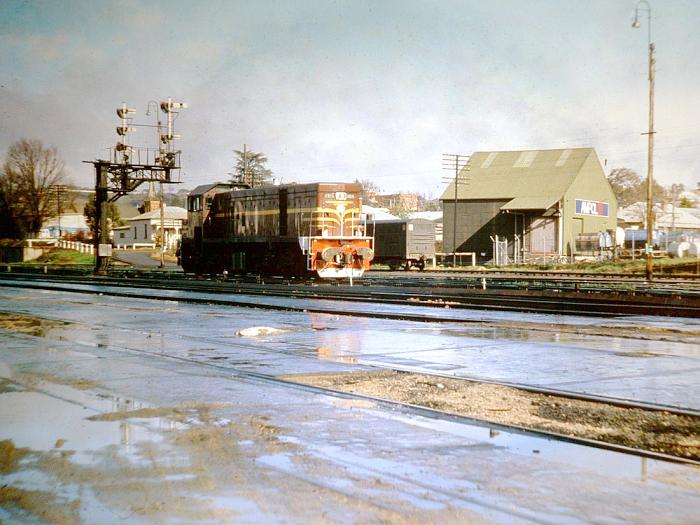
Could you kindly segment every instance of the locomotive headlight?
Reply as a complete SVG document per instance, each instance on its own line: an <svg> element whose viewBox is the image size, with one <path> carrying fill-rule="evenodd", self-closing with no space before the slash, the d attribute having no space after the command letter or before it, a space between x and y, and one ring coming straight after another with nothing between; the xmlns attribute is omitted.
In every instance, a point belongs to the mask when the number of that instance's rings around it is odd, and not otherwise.
<svg viewBox="0 0 700 525"><path fill-rule="evenodd" d="M344 205L341 204L337 206L336 209L341 215L344 213L345 209L346 209Z"/></svg>

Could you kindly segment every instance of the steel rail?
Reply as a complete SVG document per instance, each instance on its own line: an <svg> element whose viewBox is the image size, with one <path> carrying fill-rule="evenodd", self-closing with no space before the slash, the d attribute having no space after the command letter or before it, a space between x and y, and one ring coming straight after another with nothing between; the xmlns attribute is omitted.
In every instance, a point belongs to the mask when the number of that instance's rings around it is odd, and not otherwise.
<svg viewBox="0 0 700 525"><path fill-rule="evenodd" d="M442 411L418 405L393 401L373 396L352 393L300 383L267 374L241 369L235 366L207 362L187 357L168 355L157 352L111 345L107 343L106 347L117 351L146 356L160 360L168 360L211 369L241 379L285 386L297 390L327 395L342 399L370 401L383 408L409 415L416 415L437 420L443 420L524 435L549 438L564 442L607 450L661 461L700 466L700 461L682 457L600 441L515 425L492 422ZM687 417L699 417L685 413L680 414ZM608 400L596 402L608 404ZM439 377L437 374L424 374ZM641 408L638 406L631 406L629 408ZM663 410L672 414L670 409ZM547 394L554 397L558 394ZM621 403L616 405L623 407Z"/></svg>
<svg viewBox="0 0 700 525"><path fill-rule="evenodd" d="M100 289L91 290L41 285L35 286L24 286L24 283L12 283L11 287L16 284L21 288L28 288L94 295L177 302L195 304L216 305L251 308L267 310L334 315L418 322L460 323L467 324L484 324L482 320L466 320L442 317L430 317L422 315L329 310L325 308L315 308L251 303L238 301L203 298L181 298L169 296L159 296ZM509 382L475 376L456 376L428 371L393 366L383 367L372 365L372 366L404 372L421 373L438 377L463 380L514 388L530 392L579 400L610 404L624 408L635 408L649 411L666 412L681 416L700 417L700 410L686 407L639 401L631 399L541 387L524 383Z"/></svg>
<svg viewBox="0 0 700 525"><path fill-rule="evenodd" d="M366 287L350 287L273 285L232 282L192 281L141 279L119 279L104 277L51 276L31 274L0 274L0 281L29 280L47 282L66 282L90 285L106 285L117 286L126 284L134 288L166 289L221 294L239 294L338 300L343 301L357 301L415 306L481 309L527 311L560 314L591 315L607 315L618 316L622 314L700 317L700 304L686 304L673 294L669 297L658 297L645 300L637 296L630 296L626 301L616 297L602 297L600 293L564 295L565 290L555 291L549 295L533 295L521 290L509 291L500 290L485 292L478 290L471 291L462 288L440 289L440 293L433 290L400 291L371 289L368 293Z"/></svg>

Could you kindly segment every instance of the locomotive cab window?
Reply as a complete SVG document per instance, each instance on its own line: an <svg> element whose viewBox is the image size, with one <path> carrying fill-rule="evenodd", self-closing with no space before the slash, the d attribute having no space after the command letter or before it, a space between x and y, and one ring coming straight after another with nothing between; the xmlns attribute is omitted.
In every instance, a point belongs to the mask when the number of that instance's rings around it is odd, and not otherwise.
<svg viewBox="0 0 700 525"><path fill-rule="evenodd" d="M201 210L201 206L202 198L201 196L191 196L193 197L188 197L188 211L194 212L199 211Z"/></svg>

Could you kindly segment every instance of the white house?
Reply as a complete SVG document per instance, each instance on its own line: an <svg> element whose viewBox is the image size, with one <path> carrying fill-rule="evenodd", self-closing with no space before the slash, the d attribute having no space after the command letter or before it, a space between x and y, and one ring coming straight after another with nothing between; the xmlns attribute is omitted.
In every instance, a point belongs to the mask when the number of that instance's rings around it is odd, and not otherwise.
<svg viewBox="0 0 700 525"><path fill-rule="evenodd" d="M663 206L656 204L654 206L654 229L667 232L682 231L700 233L700 210L693 208L683 208L677 207L672 204L667 204ZM637 228L644 229L646 222L646 208L647 204L644 202L638 202L618 210L618 224L626 228Z"/></svg>
<svg viewBox="0 0 700 525"><path fill-rule="evenodd" d="M113 242L117 248L127 248L148 247L155 248L157 244L157 237L161 226L160 209L155 209L126 220L130 223L126 226L113 228L114 233ZM163 222L165 235L164 236L166 249L174 249L181 237L182 228L187 216L187 212L184 208L169 206L165 206L163 212L164 217Z"/></svg>

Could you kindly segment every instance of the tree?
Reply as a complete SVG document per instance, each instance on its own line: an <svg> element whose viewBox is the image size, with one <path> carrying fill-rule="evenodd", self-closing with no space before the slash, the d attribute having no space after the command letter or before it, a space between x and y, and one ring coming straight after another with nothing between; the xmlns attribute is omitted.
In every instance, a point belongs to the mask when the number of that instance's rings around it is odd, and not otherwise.
<svg viewBox="0 0 700 525"><path fill-rule="evenodd" d="M0 239L20 239L26 237L21 225L13 215L10 205L10 200L5 195L4 191L0 188Z"/></svg>
<svg viewBox="0 0 700 525"><path fill-rule="evenodd" d="M51 186L61 184L66 178L64 165L55 148L44 148L42 141L21 139L8 148L6 159L0 171L0 192L3 196L4 206L3 212L16 226L16 230L23 236L33 236L37 234L46 220L55 215L56 210L51 201Z"/></svg>
<svg viewBox="0 0 700 525"><path fill-rule="evenodd" d="M248 184L251 187L257 187L272 183L272 171L267 168L267 158L263 153L245 150L233 150L237 157L232 176L231 182Z"/></svg>
<svg viewBox="0 0 700 525"><path fill-rule="evenodd" d="M626 168L614 168L608 176L608 180L617 198L619 207L626 207L638 202L646 200L645 186L640 176L633 170Z"/></svg>
<svg viewBox="0 0 700 525"><path fill-rule="evenodd" d="M354 182L362 184L362 199L364 204L376 203L376 196L381 193L381 189L377 183L372 180L368 179L359 180L357 178Z"/></svg>
<svg viewBox="0 0 700 525"><path fill-rule="evenodd" d="M418 205L419 211L441 211L440 198L433 198L432 196L425 194L418 194Z"/></svg>
<svg viewBox="0 0 700 525"><path fill-rule="evenodd" d="M94 194L93 193L85 204L83 213L86 219L86 222L90 229L93 239L94 239L96 235L97 217ZM110 229L115 226L121 226L126 224L126 221L120 218L120 213L118 207L112 202L107 202L107 217L108 225L110 225Z"/></svg>
<svg viewBox="0 0 700 525"><path fill-rule="evenodd" d="M403 201L397 200L393 206L389 207L389 213L400 218L404 219L408 218L410 213L414 210L408 208Z"/></svg>
<svg viewBox="0 0 700 525"><path fill-rule="evenodd" d="M695 208L696 202L686 196L682 196L680 200L679 205L680 208Z"/></svg>
<svg viewBox="0 0 700 525"><path fill-rule="evenodd" d="M617 198L619 207L627 207L638 202L646 202L647 198L647 180L642 178L633 170L626 168L614 168L607 177ZM653 198L654 202L663 203L669 202L669 195L666 189L655 181L653 181L652 188Z"/></svg>

